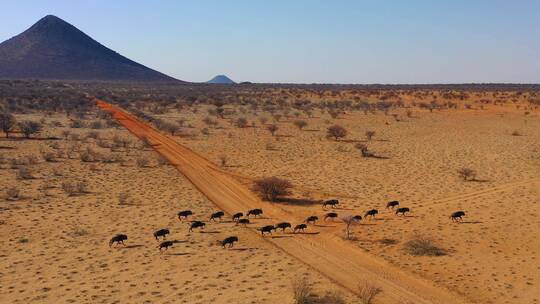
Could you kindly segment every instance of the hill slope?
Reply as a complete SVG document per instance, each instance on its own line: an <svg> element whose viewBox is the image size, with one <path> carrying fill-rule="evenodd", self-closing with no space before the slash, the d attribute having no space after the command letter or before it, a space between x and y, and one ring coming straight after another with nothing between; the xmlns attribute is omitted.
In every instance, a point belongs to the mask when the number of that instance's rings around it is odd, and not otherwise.
<svg viewBox="0 0 540 304"><path fill-rule="evenodd" d="M37 79L70 80L121 81L179 81L173 78L144 66L117 53L99 43L72 25L55 16L49 15L40 20L26 31L0 44L0 79Z"/></svg>

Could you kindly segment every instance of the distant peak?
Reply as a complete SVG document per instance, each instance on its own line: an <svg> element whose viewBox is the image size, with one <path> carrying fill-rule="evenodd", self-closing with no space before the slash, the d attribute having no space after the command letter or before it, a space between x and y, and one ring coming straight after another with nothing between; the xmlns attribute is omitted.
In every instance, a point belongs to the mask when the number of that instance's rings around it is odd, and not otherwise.
<svg viewBox="0 0 540 304"><path fill-rule="evenodd" d="M237 83L235 82L225 75L218 75L216 76L207 82L208 83L226 84L233 84Z"/></svg>

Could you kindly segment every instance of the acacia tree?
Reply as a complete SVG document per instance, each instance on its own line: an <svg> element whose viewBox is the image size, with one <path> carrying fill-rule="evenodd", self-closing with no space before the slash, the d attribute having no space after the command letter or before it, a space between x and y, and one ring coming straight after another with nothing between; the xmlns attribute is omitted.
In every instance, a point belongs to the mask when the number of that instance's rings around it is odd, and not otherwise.
<svg viewBox="0 0 540 304"><path fill-rule="evenodd" d="M32 121L24 121L18 124L21 131L25 136L28 140L31 136L31 135L35 134L41 131L42 130L42 126L43 125L38 122Z"/></svg>
<svg viewBox="0 0 540 304"><path fill-rule="evenodd" d="M373 137L376 133L377 132L373 131L369 130L370 131L366 131L365 134L366 137L368 141L371 141Z"/></svg>
<svg viewBox="0 0 540 304"><path fill-rule="evenodd" d="M344 222L346 226L345 230L346 234L346 239L349 240L351 235L351 226L354 224L359 222L362 218L361 216L357 215L348 215L341 218L343 222Z"/></svg>
<svg viewBox="0 0 540 304"><path fill-rule="evenodd" d="M476 176L476 171L472 169L468 168L462 168L458 170L458 173L459 175L464 181L475 180Z"/></svg>
<svg viewBox="0 0 540 304"><path fill-rule="evenodd" d="M9 133L13 130L16 125L16 120L14 116L10 113L5 112L7 113L0 113L0 127L5 134L7 139L8 137L9 139Z"/></svg>
<svg viewBox="0 0 540 304"><path fill-rule="evenodd" d="M345 128L339 125L334 125L327 128L327 138L332 138L332 137L337 141L341 138L342 138L346 137L348 132L347 131Z"/></svg>

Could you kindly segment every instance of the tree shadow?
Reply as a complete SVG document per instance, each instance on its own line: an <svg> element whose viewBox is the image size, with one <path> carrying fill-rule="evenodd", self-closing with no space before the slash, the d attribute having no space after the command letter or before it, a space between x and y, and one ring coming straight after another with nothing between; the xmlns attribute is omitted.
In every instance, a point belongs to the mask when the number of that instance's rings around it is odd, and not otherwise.
<svg viewBox="0 0 540 304"><path fill-rule="evenodd" d="M319 200L308 199L304 198L293 198L285 197L283 198L275 198L274 202L287 204L294 205L305 206L321 204L323 202Z"/></svg>
<svg viewBox="0 0 540 304"><path fill-rule="evenodd" d="M458 223L463 224L479 224L484 222L481 221L461 221Z"/></svg>
<svg viewBox="0 0 540 304"><path fill-rule="evenodd" d="M116 248L121 249L130 249L137 248L145 246L141 244L135 244L133 245L128 245L120 247L116 247Z"/></svg>

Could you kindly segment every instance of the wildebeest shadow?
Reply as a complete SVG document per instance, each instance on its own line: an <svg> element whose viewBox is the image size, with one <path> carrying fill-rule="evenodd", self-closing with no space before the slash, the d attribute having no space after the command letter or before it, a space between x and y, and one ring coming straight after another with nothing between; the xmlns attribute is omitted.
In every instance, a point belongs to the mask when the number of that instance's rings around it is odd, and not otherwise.
<svg viewBox="0 0 540 304"><path fill-rule="evenodd" d="M200 233L209 234L217 234L221 232L219 231L214 231L216 230L212 231L207 231L201 230Z"/></svg>
<svg viewBox="0 0 540 304"><path fill-rule="evenodd" d="M167 253L164 255L173 256L179 256L192 255L192 253Z"/></svg>
<svg viewBox="0 0 540 304"><path fill-rule="evenodd" d="M471 182L476 182L481 183L490 182L490 180L486 179L475 179L477 178L469 180Z"/></svg>
<svg viewBox="0 0 540 304"><path fill-rule="evenodd" d="M463 224L479 224L484 222L478 221L462 221L458 223Z"/></svg>
<svg viewBox="0 0 540 304"><path fill-rule="evenodd" d="M185 240L172 240L171 242L176 244L181 243L186 243L189 241Z"/></svg>
<svg viewBox="0 0 540 304"><path fill-rule="evenodd" d="M293 236L289 235L272 235L271 238L290 238Z"/></svg>
<svg viewBox="0 0 540 304"><path fill-rule="evenodd" d="M327 225L316 224L313 226L317 227L326 228L330 228L337 227L337 225ZM337 222L335 223L337 224Z"/></svg>
<svg viewBox="0 0 540 304"><path fill-rule="evenodd" d="M308 132L318 132L321 130L317 129L303 129L303 131Z"/></svg>
<svg viewBox="0 0 540 304"><path fill-rule="evenodd" d="M361 225L366 226L367 225L368 226L375 225L377 224L373 224L365 223L366 222L358 224Z"/></svg>
<svg viewBox="0 0 540 304"><path fill-rule="evenodd" d="M297 233L292 233L293 235L296 234L311 235L316 235L321 233L319 232L295 232Z"/></svg>
<svg viewBox="0 0 540 304"><path fill-rule="evenodd" d="M231 248L228 250L239 251L255 250L259 249L258 248L254 247L249 247L247 248Z"/></svg>
<svg viewBox="0 0 540 304"><path fill-rule="evenodd" d="M118 247L116 248L123 249L130 249L142 247L144 246L140 244L135 244L133 245L127 245L122 247Z"/></svg>
<svg viewBox="0 0 540 304"><path fill-rule="evenodd" d="M297 205L305 205L303 206L309 205L313 205L320 204L323 202L319 200L308 199L302 198L290 198L286 197L284 198L277 198L274 202L282 203L286 204Z"/></svg>

